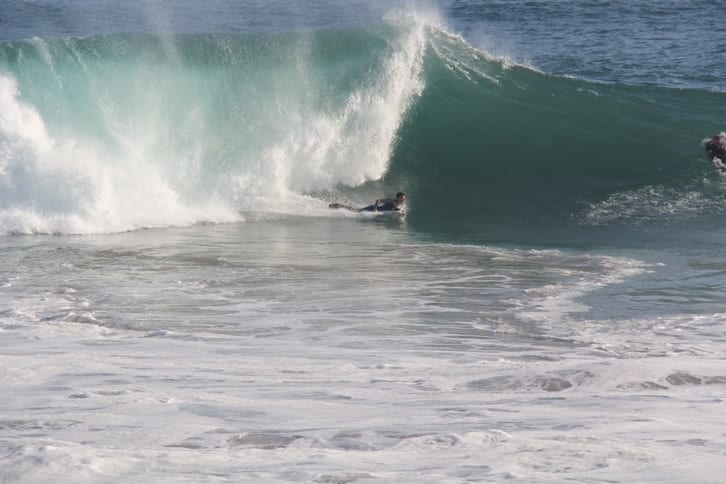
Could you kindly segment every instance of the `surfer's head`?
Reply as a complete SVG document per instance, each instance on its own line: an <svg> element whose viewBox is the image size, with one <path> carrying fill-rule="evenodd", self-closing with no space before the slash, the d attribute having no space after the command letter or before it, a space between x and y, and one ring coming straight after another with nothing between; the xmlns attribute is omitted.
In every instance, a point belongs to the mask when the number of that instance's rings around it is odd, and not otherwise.
<svg viewBox="0 0 726 484"><path fill-rule="evenodd" d="M401 192L398 192L396 195L395 201L397 205L401 205L402 204L406 201L406 197L405 193Z"/></svg>

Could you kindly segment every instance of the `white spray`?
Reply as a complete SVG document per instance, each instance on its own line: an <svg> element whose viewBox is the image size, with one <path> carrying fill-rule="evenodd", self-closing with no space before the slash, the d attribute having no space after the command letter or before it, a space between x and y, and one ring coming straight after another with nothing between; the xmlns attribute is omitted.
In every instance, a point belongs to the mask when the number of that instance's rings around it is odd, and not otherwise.
<svg viewBox="0 0 726 484"><path fill-rule="evenodd" d="M156 171L153 164L134 158L132 153L112 154L103 145L91 140L70 138L56 139L50 135L41 116L33 106L22 101L16 81L11 77L0 75L0 197L0 234L25 233L103 233L171 225L185 225L202 221L226 222L240 219L239 214L224 204L185 205Z"/></svg>
<svg viewBox="0 0 726 484"><path fill-rule="evenodd" d="M262 75L233 56L207 68L181 61L181 50L164 48L160 64L153 51L144 57L121 57L105 63L77 50L73 40L67 40L59 54L39 39L35 40L57 97L25 96L20 76L0 74L0 233L107 233L149 227L178 226L204 222L232 222L242 220L241 211L271 211L301 213L326 205L305 195L315 190L330 190L339 185L354 186L385 175L399 129L410 106L423 90L422 70L430 20L416 14L388 18L385 56L372 65L370 78L363 79L340 99L311 100L304 84L317 82L304 41L295 47L296 64L275 66ZM263 89L270 78L282 83L255 99L239 89ZM54 57L69 52L77 64L59 65ZM220 102L231 95L234 106ZM40 97L51 104L34 105Z"/></svg>

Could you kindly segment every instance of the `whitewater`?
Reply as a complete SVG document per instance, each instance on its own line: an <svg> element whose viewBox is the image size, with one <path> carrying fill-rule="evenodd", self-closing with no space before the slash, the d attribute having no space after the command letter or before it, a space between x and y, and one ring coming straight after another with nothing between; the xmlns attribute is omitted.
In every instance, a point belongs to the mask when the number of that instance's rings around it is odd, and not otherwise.
<svg viewBox="0 0 726 484"><path fill-rule="evenodd" d="M724 127L723 38L717 5L707 2L553 2L441 0L437 2L215 1L202 8L195 2L9 1L0 6L0 382L0 483L213 482L721 482L726 468L725 352L726 184L704 156L702 141ZM404 219L369 217L327 207L332 201L361 207L401 190L408 194Z"/></svg>

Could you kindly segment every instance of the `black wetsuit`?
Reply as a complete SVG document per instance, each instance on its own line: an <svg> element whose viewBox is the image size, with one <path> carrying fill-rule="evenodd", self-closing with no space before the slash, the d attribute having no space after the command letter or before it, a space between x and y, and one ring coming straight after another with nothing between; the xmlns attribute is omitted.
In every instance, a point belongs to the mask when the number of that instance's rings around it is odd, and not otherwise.
<svg viewBox="0 0 726 484"><path fill-rule="evenodd" d="M719 138L718 140L711 139L707 143L705 147L707 154L711 160L714 167L721 173L726 173L726 143Z"/></svg>
<svg viewBox="0 0 726 484"><path fill-rule="evenodd" d="M370 212L377 211L400 211L400 208L396 205L395 200L389 199L383 199L378 205L374 204L360 209L360 211L366 211Z"/></svg>
<svg viewBox="0 0 726 484"><path fill-rule="evenodd" d="M722 162L726 163L726 146L723 141L715 142L711 139L706 145L706 151L710 159L719 158Z"/></svg>

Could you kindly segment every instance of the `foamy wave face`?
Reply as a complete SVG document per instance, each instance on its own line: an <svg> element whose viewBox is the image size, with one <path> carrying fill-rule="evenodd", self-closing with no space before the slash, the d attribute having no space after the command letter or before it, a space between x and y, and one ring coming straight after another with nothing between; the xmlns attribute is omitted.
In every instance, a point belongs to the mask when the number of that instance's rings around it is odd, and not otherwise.
<svg viewBox="0 0 726 484"><path fill-rule="evenodd" d="M113 154L100 142L71 137L57 138L50 134L42 117L34 106L22 101L16 80L8 76L0 76L0 199L0 234L65 233L86 233L115 232L147 227L174 225L186 225L204 221L220 222L238 220L240 216L228 206L212 202L196 205L185 204L154 168L153 164L134 159L127 153Z"/></svg>
<svg viewBox="0 0 726 484"><path fill-rule="evenodd" d="M122 231L148 227L240 220L239 210L304 213L327 205L306 195L381 179L386 172L397 133L408 109L423 89L422 70L430 19L413 14L388 17L381 25L365 30L276 34L200 35L118 35L48 41L37 39L6 44L12 55L0 56L2 117L0 121L1 157L0 233L89 233Z"/></svg>
<svg viewBox="0 0 726 484"><path fill-rule="evenodd" d="M421 17L390 17L384 52L368 66L358 66L367 73L352 82L357 85L343 96L333 95L321 85L320 72L311 69L315 52L322 46L306 45L302 38L298 42L298 65L294 72L286 71L285 76L293 76L302 88L275 95L295 104L283 106L283 115L275 120L282 135L279 139L272 140L258 152L249 153L239 161L232 188L235 197L247 208L259 208L266 196L278 197L288 201L305 192L333 189L336 185L356 186L364 182L379 179L386 173L396 135L407 111L424 86L421 74L426 43L426 23ZM321 80L335 83L341 80L332 78ZM335 100L321 99L325 94Z"/></svg>

